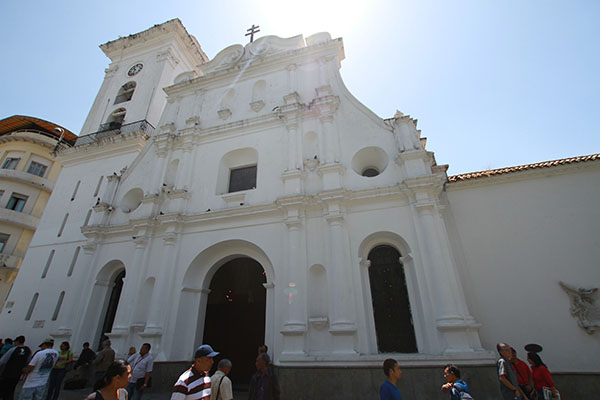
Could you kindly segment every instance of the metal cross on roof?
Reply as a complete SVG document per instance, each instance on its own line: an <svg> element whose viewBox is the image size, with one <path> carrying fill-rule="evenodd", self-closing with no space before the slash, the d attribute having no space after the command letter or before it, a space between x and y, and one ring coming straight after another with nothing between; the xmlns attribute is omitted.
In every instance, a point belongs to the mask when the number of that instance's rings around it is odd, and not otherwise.
<svg viewBox="0 0 600 400"><path fill-rule="evenodd" d="M256 26L253 24L251 28L247 29L247 32L249 32L244 35L246 36L250 36L250 41L252 44L253 40L254 34L260 32L260 26Z"/></svg>

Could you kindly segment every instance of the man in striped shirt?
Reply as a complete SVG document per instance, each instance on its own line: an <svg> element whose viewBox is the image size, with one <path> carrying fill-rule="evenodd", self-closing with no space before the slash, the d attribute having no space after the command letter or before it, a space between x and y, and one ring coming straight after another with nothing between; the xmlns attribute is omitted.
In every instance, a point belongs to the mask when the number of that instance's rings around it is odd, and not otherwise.
<svg viewBox="0 0 600 400"><path fill-rule="evenodd" d="M211 380L208 373L213 364L213 358L220 353L214 351L210 345L205 344L197 347L194 357L194 363L191 368L182 374L179 378L174 387L171 400L209 400L211 393Z"/></svg>

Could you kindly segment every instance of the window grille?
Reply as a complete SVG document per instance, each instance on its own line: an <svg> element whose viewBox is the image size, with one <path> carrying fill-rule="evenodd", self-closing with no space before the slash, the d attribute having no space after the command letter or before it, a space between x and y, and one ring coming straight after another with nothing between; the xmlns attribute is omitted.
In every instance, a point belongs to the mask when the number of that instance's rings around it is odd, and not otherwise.
<svg viewBox="0 0 600 400"><path fill-rule="evenodd" d="M229 193L246 190L257 188L256 187L257 166L251 166L233 169L230 170Z"/></svg>
<svg viewBox="0 0 600 400"><path fill-rule="evenodd" d="M40 177L44 177L47 167L46 165L32 161L29 166L27 172L31 174L36 175Z"/></svg>

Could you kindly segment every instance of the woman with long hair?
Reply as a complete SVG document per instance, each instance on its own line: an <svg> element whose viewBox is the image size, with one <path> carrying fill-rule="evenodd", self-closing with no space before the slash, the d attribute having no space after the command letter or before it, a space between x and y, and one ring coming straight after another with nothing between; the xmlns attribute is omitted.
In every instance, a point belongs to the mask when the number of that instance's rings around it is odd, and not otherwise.
<svg viewBox="0 0 600 400"><path fill-rule="evenodd" d="M556 388L552 379L550 372L537 353L529 352L527 354L527 360L530 364L532 368L532 376L534 385L537 395L537 399L544 399L543 390L544 387L548 387L552 392L554 397L559 398L558 390Z"/></svg>
<svg viewBox="0 0 600 400"><path fill-rule="evenodd" d="M94 388L94 392L89 395L85 400L127 400L127 391L125 390L131 377L131 369L127 362L122 360L115 360L108 368L102 378L95 383Z"/></svg>

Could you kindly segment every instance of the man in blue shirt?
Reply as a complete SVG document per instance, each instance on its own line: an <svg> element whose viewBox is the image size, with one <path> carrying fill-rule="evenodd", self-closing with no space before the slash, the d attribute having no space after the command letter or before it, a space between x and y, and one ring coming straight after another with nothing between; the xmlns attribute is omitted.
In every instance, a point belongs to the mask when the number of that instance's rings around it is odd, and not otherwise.
<svg viewBox="0 0 600 400"><path fill-rule="evenodd" d="M392 359L386 359L383 364L383 369L387 379L380 387L380 400L402 400L401 395L396 385L397 381L401 378L402 372L396 360Z"/></svg>
<svg viewBox="0 0 600 400"><path fill-rule="evenodd" d="M447 383L441 386L442 392L450 392L450 400L455 400L472 399L469 390L468 386L465 381L460 379L460 370L456 366L452 364L447 364L444 369L444 377Z"/></svg>

